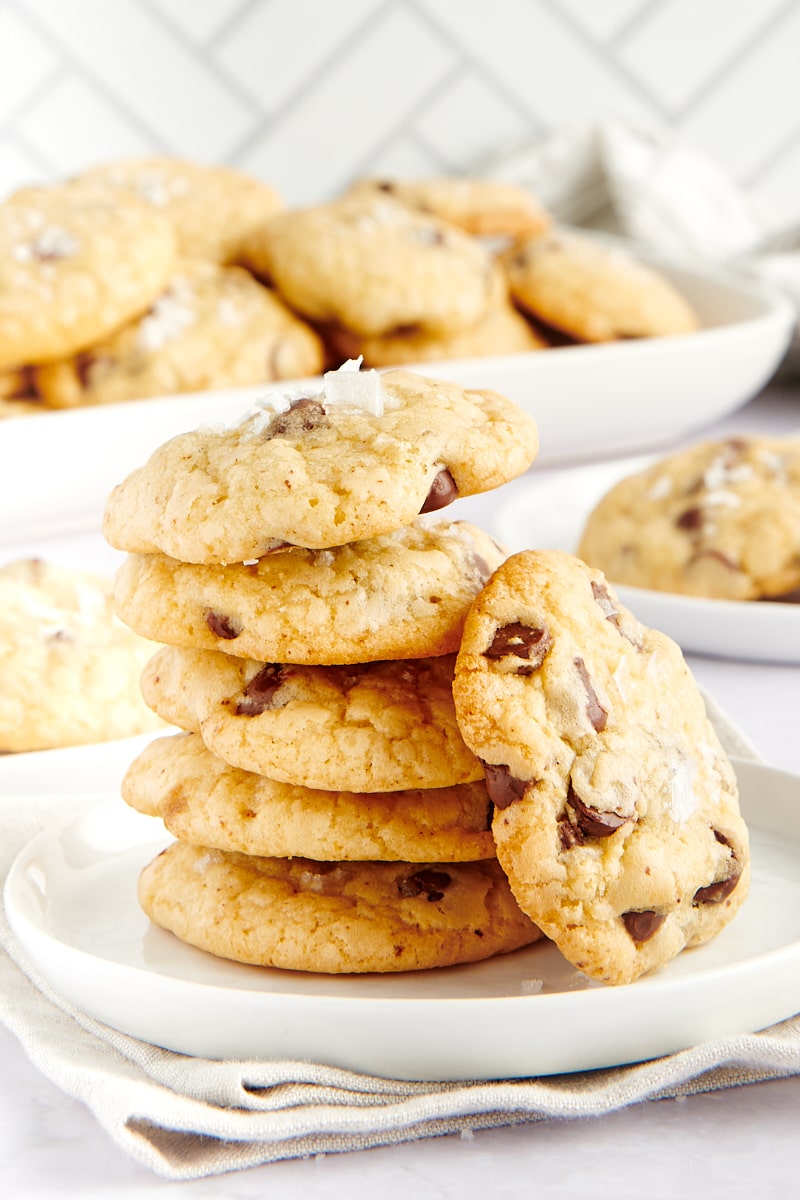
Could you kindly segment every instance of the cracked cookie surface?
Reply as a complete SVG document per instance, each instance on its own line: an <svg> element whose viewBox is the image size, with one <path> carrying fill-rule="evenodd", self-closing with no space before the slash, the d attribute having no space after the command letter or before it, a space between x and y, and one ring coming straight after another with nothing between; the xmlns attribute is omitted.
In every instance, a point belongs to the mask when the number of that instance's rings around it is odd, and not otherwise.
<svg viewBox="0 0 800 1200"><path fill-rule="evenodd" d="M600 572L561 551L529 551L514 555L499 568L469 613L453 682L456 711L465 741L484 762L488 789L496 807L493 829L498 856L520 905L571 962L592 978L622 984L669 961L682 949L711 939L728 923L746 897L749 877L748 836L739 811L735 774L706 715L703 700L677 646L667 636L642 626L620 603Z"/></svg>

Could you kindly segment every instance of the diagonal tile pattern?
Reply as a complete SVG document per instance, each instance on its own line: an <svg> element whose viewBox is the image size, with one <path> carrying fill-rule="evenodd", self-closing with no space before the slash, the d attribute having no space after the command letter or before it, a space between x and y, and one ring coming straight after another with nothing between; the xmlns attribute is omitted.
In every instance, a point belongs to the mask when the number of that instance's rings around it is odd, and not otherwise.
<svg viewBox="0 0 800 1200"><path fill-rule="evenodd" d="M796 215L800 171L800 0L774 0L723 5L717 0L491 0L342 0L116 0L110 5L91 0L0 0L0 190L77 170L104 157L156 152L231 163L276 182L290 203L301 204L333 193L357 173L387 171L409 174L464 170L562 125L618 119L667 127L716 159L780 222Z"/></svg>

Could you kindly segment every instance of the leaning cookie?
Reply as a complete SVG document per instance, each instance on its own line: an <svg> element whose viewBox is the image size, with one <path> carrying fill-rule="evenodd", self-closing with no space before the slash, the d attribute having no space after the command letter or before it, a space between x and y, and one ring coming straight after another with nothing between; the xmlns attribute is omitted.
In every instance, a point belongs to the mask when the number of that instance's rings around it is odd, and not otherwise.
<svg viewBox="0 0 800 1200"><path fill-rule="evenodd" d="M173 226L179 251L184 257L205 259L225 264L237 261L242 245L250 233L283 208L283 201L274 187L231 167L198 163L174 158L152 156L110 162L87 170L72 181L78 186L91 186L109 193L113 201L124 201L126 196L131 196L167 218Z"/></svg>
<svg viewBox="0 0 800 1200"><path fill-rule="evenodd" d="M455 675L454 696L459 723L468 746L484 761L488 789L497 809L493 824L498 857L520 905L572 963L592 978L615 984L628 982L674 958L683 948L710 940L730 921L746 897L749 878L748 835L738 807L736 776L705 713L702 699L677 646L664 635L641 626L619 603L600 572L561 552L530 551L515 555L500 567L469 614Z"/></svg>
<svg viewBox="0 0 800 1200"><path fill-rule="evenodd" d="M418 211L432 214L476 236L524 238L542 234L551 227L551 217L529 189L510 182L453 176L443 176L421 180L404 180L379 178L359 180L348 190L348 195L358 194L389 195Z"/></svg>
<svg viewBox="0 0 800 1200"><path fill-rule="evenodd" d="M242 269L194 259L180 263L165 289L146 313L114 334L71 359L42 366L35 373L36 389L48 407L59 408L103 404L205 390L246 386L288 378L299 378L319 374L324 364L324 350L318 335L275 295Z"/></svg>
<svg viewBox="0 0 800 1200"><path fill-rule="evenodd" d="M597 342L683 334L695 331L699 326L698 318L688 302L662 273L636 260L631 254L615 245L578 234L557 230L543 236L530 239L511 249L502 257L512 296L518 305L547 326L582 341Z"/></svg>
<svg viewBox="0 0 800 1200"><path fill-rule="evenodd" d="M428 524L423 519L387 535L321 551L290 548L275 551L252 564L232 564L226 567L182 563L163 555L128 555L117 573L115 588L118 615L137 632L160 642L198 648L217 649L236 656L269 661L326 665L433 656L457 651L468 606L505 554L488 534L466 522Z"/></svg>
<svg viewBox="0 0 800 1200"><path fill-rule="evenodd" d="M143 702L139 686L139 674L156 647L130 631L114 614L111 581L91 573L63 567L37 559L23 559L0 567L0 751L28 751L98 742L139 734L163 724Z"/></svg>
<svg viewBox="0 0 800 1200"><path fill-rule="evenodd" d="M146 702L167 721L191 732L199 732L208 748L231 765L285 782L323 790L386 791L446 787L482 778L481 764L463 743L456 721L452 698L453 656L346 666L293 666L240 659L214 651L189 650L169 647L158 652L144 670L141 683Z"/></svg>
<svg viewBox="0 0 800 1200"><path fill-rule="evenodd" d="M504 876L495 861L457 864L346 863L240 855L176 842L143 869L139 882L139 901L151 919L183 940L217 956L250 964L324 973L394 972L432 968L477 961L536 942L542 934L517 907Z"/></svg>
<svg viewBox="0 0 800 1200"><path fill-rule="evenodd" d="M169 221L137 200L62 186L23 189L0 206L0 369L50 361L73 355L105 337L146 310L165 287L175 261L175 237Z"/></svg>
<svg viewBox="0 0 800 1200"><path fill-rule="evenodd" d="M449 862L474 861L496 857L490 826L492 810L483 780L451 787L375 793L319 790L287 784L229 766L210 752L195 733L156 739L145 748L129 767L121 784L122 797L134 809L161 818L175 838L191 844L268 857L304 857L320 860L434 861Z"/></svg>
<svg viewBox="0 0 800 1200"><path fill-rule="evenodd" d="M346 366L324 376L323 392L291 401L276 394L228 429L202 429L173 438L155 451L150 460L114 489L105 508L104 534L115 548L142 553L161 552L185 562L228 563L257 559L284 543L318 550L388 533L412 522L419 513L439 509L461 496L493 489L526 471L539 449L535 421L512 402L492 391L473 391L405 371L359 372Z"/></svg>
<svg viewBox="0 0 800 1200"><path fill-rule="evenodd" d="M586 521L578 551L582 558L601 569L616 583L678 593L733 600L796 599L800 581L800 437L751 436L704 442L662 459L650 467L618 482L598 503Z"/></svg>
<svg viewBox="0 0 800 1200"><path fill-rule="evenodd" d="M448 223L416 211L389 196L371 194L350 196L319 206L280 213L251 237L241 261L259 277L268 279L296 311L316 323L336 323L363 336L383 335L400 327L418 326L430 332L450 332L474 325L506 290L500 271L483 245Z"/></svg>

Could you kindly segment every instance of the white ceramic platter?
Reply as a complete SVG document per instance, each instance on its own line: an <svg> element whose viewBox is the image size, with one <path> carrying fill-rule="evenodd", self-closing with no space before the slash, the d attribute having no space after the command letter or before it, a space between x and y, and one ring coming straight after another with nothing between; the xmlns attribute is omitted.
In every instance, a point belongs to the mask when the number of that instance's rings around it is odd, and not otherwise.
<svg viewBox="0 0 800 1200"><path fill-rule="evenodd" d="M445 1080L520 1077L586 1070L653 1058L712 1039L760 1029L800 1011L800 778L748 762L736 762L744 811L752 836L753 875L752 892L732 923L711 944L683 953L660 972L616 989L592 983L568 964L551 944L541 944L482 964L385 976L326 976L243 966L213 958L149 924L135 901L137 872L166 844L162 827L114 799L89 810L77 820L43 832L19 855L9 875L4 896L9 921L29 960L57 993L79 1009L121 1031L179 1052L213 1058L297 1058L390 1077Z"/></svg>
<svg viewBox="0 0 800 1200"><path fill-rule="evenodd" d="M613 584L622 602L645 624L669 634L686 652L730 659L791 664L800 663L800 604L769 602L746 602L711 600ZM517 489L513 499L498 510L491 532L511 550L550 549L576 550L586 518L600 497L617 481L646 467L652 460L649 456L558 471Z"/></svg>
<svg viewBox="0 0 800 1200"><path fill-rule="evenodd" d="M510 397L535 416L540 432L539 464L581 460L647 449L714 422L752 398L770 378L785 351L796 318L787 299L765 287L715 269L691 270L641 255L665 272L696 308L704 328L687 336L569 347L551 351L420 365L417 370L475 388L492 388ZM0 541L51 536L86 528L97 528L109 490L169 437L202 424L235 419L270 388L266 386L205 393L7 419L0 423ZM320 390L317 378L285 386Z"/></svg>

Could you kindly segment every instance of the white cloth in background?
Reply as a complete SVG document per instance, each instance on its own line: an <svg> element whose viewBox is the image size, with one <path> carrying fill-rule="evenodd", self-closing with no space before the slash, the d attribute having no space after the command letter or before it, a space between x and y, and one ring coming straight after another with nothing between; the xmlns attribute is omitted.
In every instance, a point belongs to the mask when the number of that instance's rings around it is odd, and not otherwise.
<svg viewBox="0 0 800 1200"><path fill-rule="evenodd" d="M58 999L27 961L0 912L0 1019L16 1036L37 1068L63 1091L85 1102L109 1137L136 1160L168 1179L187 1180L284 1159L342 1152L436 1136L528 1122L602 1115L631 1104L800 1074L800 1016L755 1034L730 1037L642 1064L552 1077L483 1081L416 1083L374 1077L312 1063L292 1061L214 1061L177 1054L142 1042L109 1028ZM4 881L16 855L39 830L87 807L72 797L28 797L23 804L13 797L0 797L0 883ZM707 711L728 753L740 757L757 757L753 748L707 695Z"/></svg>
<svg viewBox="0 0 800 1200"><path fill-rule="evenodd" d="M794 302L800 314L800 196L796 222L779 227L714 160L665 131L610 124L567 128L492 161L480 170L480 174L530 187L559 223L611 232L682 262L721 265L778 288ZM782 368L783 375L800 373L800 326L796 326L794 337Z"/></svg>

